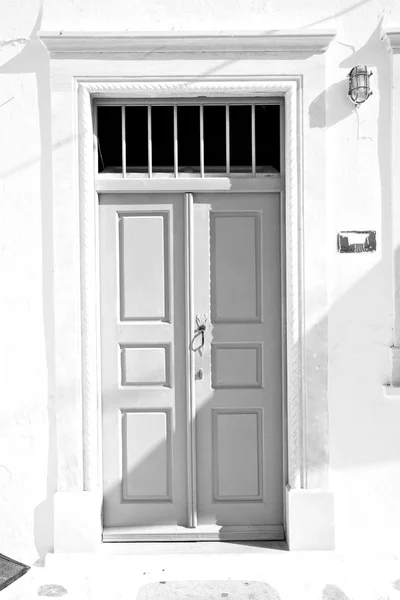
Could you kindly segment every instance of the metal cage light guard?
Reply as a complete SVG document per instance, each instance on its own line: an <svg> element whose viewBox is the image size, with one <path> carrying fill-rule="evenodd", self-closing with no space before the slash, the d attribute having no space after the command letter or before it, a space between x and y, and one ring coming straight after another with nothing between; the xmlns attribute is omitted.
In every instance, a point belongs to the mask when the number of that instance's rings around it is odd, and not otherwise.
<svg viewBox="0 0 400 600"><path fill-rule="evenodd" d="M372 91L370 89L370 76L372 75L372 71L368 71L367 65L360 65L352 68L348 75L349 81L349 88L348 95L351 101L357 106L364 102L372 95Z"/></svg>

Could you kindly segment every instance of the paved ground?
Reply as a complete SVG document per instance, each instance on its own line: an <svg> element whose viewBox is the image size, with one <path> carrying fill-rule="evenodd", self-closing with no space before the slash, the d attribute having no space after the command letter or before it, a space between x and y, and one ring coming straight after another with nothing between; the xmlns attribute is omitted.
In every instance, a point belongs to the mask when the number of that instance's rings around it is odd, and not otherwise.
<svg viewBox="0 0 400 600"><path fill-rule="evenodd" d="M0 593L0 600L23 600L63 596L67 600L126 600L252 600L400 600L400 556L359 552L347 555L330 552L287 552L278 544L271 548L256 544L181 543L183 544L106 544L98 554L74 555L47 555L45 567L32 567L29 573Z"/></svg>

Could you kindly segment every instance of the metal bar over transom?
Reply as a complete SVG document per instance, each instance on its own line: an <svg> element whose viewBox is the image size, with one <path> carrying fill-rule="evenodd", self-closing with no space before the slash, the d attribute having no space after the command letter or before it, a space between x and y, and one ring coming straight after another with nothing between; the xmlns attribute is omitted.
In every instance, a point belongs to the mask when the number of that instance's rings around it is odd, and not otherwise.
<svg viewBox="0 0 400 600"><path fill-rule="evenodd" d="M223 102L219 97L200 102L195 99L163 101L153 99L148 103L138 99L113 100L109 99L97 99L98 108L106 106L121 110L121 167L108 167L104 164L101 143L101 136L97 135L99 155L99 175L119 173L119 177L165 178L194 177L205 178L221 176L250 178L280 176L282 160L281 122L283 117L282 100L275 98L258 99L238 98ZM146 126L143 142L147 139L147 151L142 162L135 164L130 149L139 144L137 130ZM182 121L182 108L191 106L192 121ZM137 108L145 112L134 122L135 115L131 112L128 121L128 112ZM157 111L168 106L171 113L164 112L164 116L155 120ZM164 161L160 157L167 156L169 147L172 151L171 157ZM214 109L219 109L218 118L210 115ZM271 107L276 107L276 112L271 111Z"/></svg>

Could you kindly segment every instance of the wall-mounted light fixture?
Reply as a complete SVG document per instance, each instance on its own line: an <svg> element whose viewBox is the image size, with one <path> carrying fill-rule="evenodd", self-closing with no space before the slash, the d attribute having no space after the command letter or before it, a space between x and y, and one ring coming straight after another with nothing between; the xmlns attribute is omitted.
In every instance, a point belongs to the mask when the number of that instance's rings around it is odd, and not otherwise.
<svg viewBox="0 0 400 600"><path fill-rule="evenodd" d="M349 81L349 88L348 95L350 99L356 106L361 104L367 100L372 93L370 89L370 76L372 75L372 71L368 71L367 66L363 65L353 67L348 75Z"/></svg>

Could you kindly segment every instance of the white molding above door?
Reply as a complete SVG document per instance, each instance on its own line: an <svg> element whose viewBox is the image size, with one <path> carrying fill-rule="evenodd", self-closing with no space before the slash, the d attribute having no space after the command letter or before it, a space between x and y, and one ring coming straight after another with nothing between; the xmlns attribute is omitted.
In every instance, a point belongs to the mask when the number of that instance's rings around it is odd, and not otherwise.
<svg viewBox="0 0 400 600"><path fill-rule="evenodd" d="M226 31L204 32L72 32L65 31L57 32L38 32L39 37L54 58L61 54L82 55L100 53L126 54L149 53L163 55L167 53L184 54L201 52L206 53L231 53L240 54L248 52L305 54L324 53L336 34L331 30L276 30L274 31Z"/></svg>

